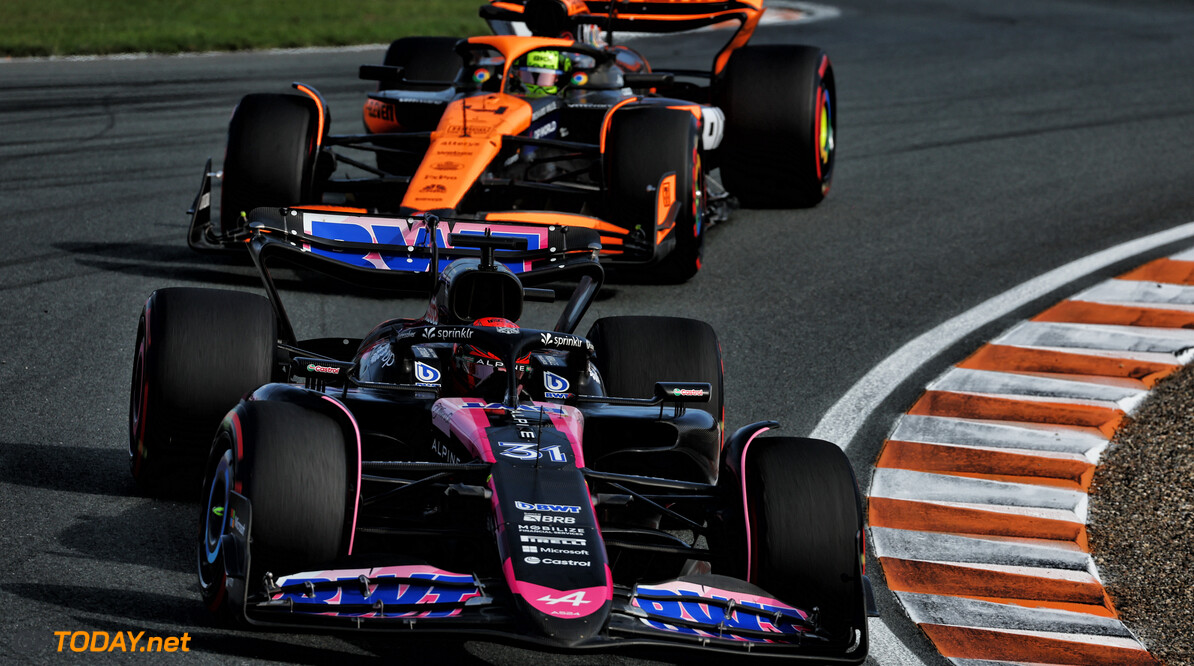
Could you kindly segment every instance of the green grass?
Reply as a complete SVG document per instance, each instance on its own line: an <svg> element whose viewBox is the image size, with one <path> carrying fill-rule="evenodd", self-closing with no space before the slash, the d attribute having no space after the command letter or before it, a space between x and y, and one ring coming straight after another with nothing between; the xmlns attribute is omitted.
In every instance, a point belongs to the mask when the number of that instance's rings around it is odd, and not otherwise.
<svg viewBox="0 0 1194 666"><path fill-rule="evenodd" d="M420 34L461 36L489 33L485 24L476 14L483 0L1 0L0 5L0 57L40 56L145 52L167 53L384 43L403 36Z"/></svg>

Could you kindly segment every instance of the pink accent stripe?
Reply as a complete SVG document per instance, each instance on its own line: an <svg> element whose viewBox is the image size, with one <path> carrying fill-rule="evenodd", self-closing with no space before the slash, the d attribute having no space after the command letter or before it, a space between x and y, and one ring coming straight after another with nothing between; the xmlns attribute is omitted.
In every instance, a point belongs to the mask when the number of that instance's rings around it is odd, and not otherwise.
<svg viewBox="0 0 1194 666"><path fill-rule="evenodd" d="M824 94L824 89L819 85L816 91L816 98L814 128L814 147L816 171L819 180L823 178L821 164L822 160L821 155L821 143L822 139L821 134L821 118L823 106Z"/></svg>
<svg viewBox="0 0 1194 666"><path fill-rule="evenodd" d="M515 579L511 558L507 558L503 564L503 570L508 586L513 593L521 596L530 606L549 616L572 619L584 617L600 610L603 603L612 599L612 576L607 564L605 568L606 584L602 586L569 590L560 590Z"/></svg>
<svg viewBox="0 0 1194 666"><path fill-rule="evenodd" d="M235 436L235 452L236 460L239 461L243 459L242 425L239 418L239 414L235 410L231 412L232 424Z"/></svg>
<svg viewBox="0 0 1194 666"><path fill-rule="evenodd" d="M359 512L362 466L361 437L359 427L355 419L349 410L340 402L323 394L322 398L330 402L339 408L346 414L354 429L357 452L356 490L354 502L352 525L350 532L350 540L347 552L348 556L352 554L355 537L355 530Z"/></svg>
<svg viewBox="0 0 1194 666"><path fill-rule="evenodd" d="M751 571L753 558L753 554L751 546L751 525L749 504L747 500L746 461L748 449L756 438L763 433L771 429L769 428L762 428L751 436L743 448L742 457L739 463L740 469L740 481L742 492L742 497L746 535L747 561L747 580L751 581Z"/></svg>

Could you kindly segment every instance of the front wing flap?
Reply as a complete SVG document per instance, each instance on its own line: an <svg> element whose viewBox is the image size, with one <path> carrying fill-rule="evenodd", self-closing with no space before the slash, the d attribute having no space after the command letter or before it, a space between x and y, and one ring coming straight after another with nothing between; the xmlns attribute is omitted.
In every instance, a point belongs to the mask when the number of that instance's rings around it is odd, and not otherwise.
<svg viewBox="0 0 1194 666"><path fill-rule="evenodd" d="M528 633L503 580L447 571L423 563L398 566L304 572L283 577L245 605L246 615L252 624L341 628L380 631L403 629L427 632L462 632L493 639L583 650L612 649L622 647L683 647L739 654L766 654L813 659L821 662L858 663L866 657L866 636L857 634L849 645L836 644L818 633L813 614L765 596L724 589L686 580L615 588L611 611L603 631L580 644L560 646L547 637Z"/></svg>

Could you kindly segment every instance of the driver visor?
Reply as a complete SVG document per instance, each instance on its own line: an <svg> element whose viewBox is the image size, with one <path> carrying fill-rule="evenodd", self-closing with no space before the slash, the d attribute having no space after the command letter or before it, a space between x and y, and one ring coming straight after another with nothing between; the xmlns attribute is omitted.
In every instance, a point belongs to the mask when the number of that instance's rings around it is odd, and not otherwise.
<svg viewBox="0 0 1194 666"><path fill-rule="evenodd" d="M564 73L562 70L534 67L519 68L518 77L521 82L525 84L537 86L555 86Z"/></svg>

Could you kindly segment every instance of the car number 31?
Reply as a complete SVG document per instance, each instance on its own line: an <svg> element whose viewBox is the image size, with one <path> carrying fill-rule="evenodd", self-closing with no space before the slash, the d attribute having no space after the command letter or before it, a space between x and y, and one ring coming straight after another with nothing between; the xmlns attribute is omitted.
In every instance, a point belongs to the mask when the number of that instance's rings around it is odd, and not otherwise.
<svg viewBox="0 0 1194 666"><path fill-rule="evenodd" d="M555 445L539 447L534 443L517 443L499 442L498 445L503 448L499 455L519 460L533 460L541 458L545 453L552 462L567 462L567 458L561 446Z"/></svg>

